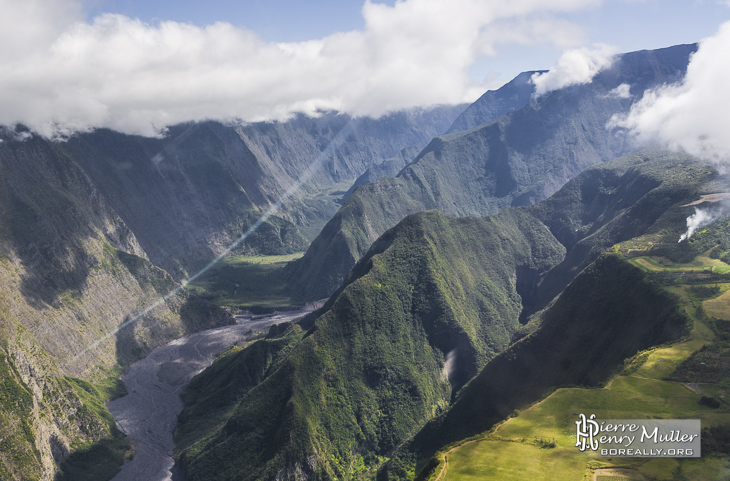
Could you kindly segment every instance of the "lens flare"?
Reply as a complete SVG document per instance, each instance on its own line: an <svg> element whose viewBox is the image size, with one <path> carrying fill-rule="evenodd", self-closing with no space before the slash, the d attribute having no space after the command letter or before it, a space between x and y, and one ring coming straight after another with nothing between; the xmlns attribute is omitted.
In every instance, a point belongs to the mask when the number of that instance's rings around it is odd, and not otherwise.
<svg viewBox="0 0 730 481"><path fill-rule="evenodd" d="M124 328L134 323L156 308L163 304L169 299L179 293L189 284L194 281L210 269L239 246L258 228L281 209L284 204L302 188L322 166L326 160L333 156L335 151L353 132L353 122L348 122L337 134L301 175L263 215L217 257L199 271L145 309L124 322L114 329L87 346L70 361L75 364L87 353L97 348L100 344L116 334Z"/></svg>

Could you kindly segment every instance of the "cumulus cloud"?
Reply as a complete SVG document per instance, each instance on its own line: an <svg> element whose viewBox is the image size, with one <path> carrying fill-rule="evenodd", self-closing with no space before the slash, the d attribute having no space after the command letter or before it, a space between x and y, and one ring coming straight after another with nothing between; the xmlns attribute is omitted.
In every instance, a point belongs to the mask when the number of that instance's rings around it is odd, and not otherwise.
<svg viewBox="0 0 730 481"><path fill-rule="evenodd" d="M122 15L104 14L86 23L79 2L70 0L0 0L0 58L4 62L0 75L0 124L22 123L46 137L60 137L101 127L142 135L159 135L169 124L206 119L255 121L285 118L295 112L309 113L334 109L356 115L377 116L396 109L472 100L480 92L469 78L468 69L480 56L492 54L498 42L540 42L566 47L581 34L572 24L549 17L554 13L595 6L600 0L512 0L504 3L481 0L399 0L392 6L365 1L362 11L365 22L364 30L336 33L321 39L295 43L267 43L254 33L222 22L203 27L174 22L162 22L152 25ZM494 35L509 26L511 39ZM553 84L550 76L539 84Z"/></svg>
<svg viewBox="0 0 730 481"><path fill-rule="evenodd" d="M627 115L614 117L609 124L610 128L621 127L626 128L641 142L658 142L671 148L682 150L694 155L718 162L726 167L730 160L730 136L726 130L730 122L730 90L726 81L730 76L730 22L723 24L715 35L700 42L697 52L692 56L684 79L679 83L658 88L645 93L642 99L633 106Z"/></svg>
<svg viewBox="0 0 730 481"><path fill-rule="evenodd" d="M595 75L604 69L610 67L614 60L617 51L615 47L604 44L596 44L591 48L570 49L563 53L557 64L547 72L534 74L531 79L535 86L535 95L540 96L555 90L574 85L590 83Z"/></svg>

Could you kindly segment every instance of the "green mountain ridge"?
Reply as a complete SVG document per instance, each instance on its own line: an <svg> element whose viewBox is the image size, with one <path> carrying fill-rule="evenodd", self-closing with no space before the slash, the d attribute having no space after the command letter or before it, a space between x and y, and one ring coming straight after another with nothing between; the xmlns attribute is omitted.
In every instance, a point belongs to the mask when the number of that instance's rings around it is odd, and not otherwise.
<svg viewBox="0 0 730 481"><path fill-rule="evenodd" d="M530 81L532 75L539 72L531 71L522 73L495 91L488 91L463 111L445 133L447 134L471 129L522 107L528 103L534 91L534 86ZM414 147L408 147L395 156L381 163L372 166L354 182L343 198L345 201L357 187L366 185L385 177L396 177L398 173L415 159L421 150Z"/></svg>
<svg viewBox="0 0 730 481"><path fill-rule="evenodd" d="M512 346L491 362L462 390L449 411L431 422L415 436L409 448L420 457L429 456L444 445L482 433L517 410L521 409L542 398L553 388L565 386L599 386L624 365L622 361L647 348L678 339L689 333L688 318L678 311L678 302L648 279L641 271L614 255L606 255L588 266L541 316L538 329ZM399 479L399 468L389 473L387 479Z"/></svg>
<svg viewBox="0 0 730 481"><path fill-rule="evenodd" d="M716 172L686 155L646 151L585 170L549 199L530 207L510 208L491 218L448 218L435 211L410 215L376 241L321 310L299 323L307 331L300 343L261 382L226 405L231 414L196 432L198 441L179 454L189 479L271 479L301 476L310 479L350 479L375 477L374 470L404 442L416 435L413 454L402 450L380 473L387 478L415 477L415 456L430 453L420 435L433 443L449 436L433 435L434 427L417 434L428 420L448 409L454 395L475 375L503 365L510 340L520 337L520 316L543 307L541 292L552 292L557 284L573 286L544 313L541 327L511 348L520 370L541 362L545 370L530 387L509 392L478 420L478 410L459 415L461 407L483 399L469 394L480 381L468 382L445 419L457 419L450 432L457 434L488 425L552 387L565 383L596 384L636 351L681 336L685 322L659 290L646 283L636 268L610 257L599 260L580 278L578 266L591 264L609 246L657 230L676 240L688 208L680 206L710 189ZM577 356L562 355L576 368L561 376L561 371L525 346L537 346L543 351L562 333ZM609 355L592 359L597 369L590 375L586 339L597 336ZM213 370L200 375L198 385L219 385ZM662 306L662 314L649 324L640 322L654 306ZM611 331L612 316L622 316L622 338ZM526 378L524 372L505 370L516 380ZM581 309L578 299L596 299ZM185 401L201 405L194 395ZM616 301L629 293L625 305ZM657 206L647 212L644 203ZM181 428L191 437L185 421ZM642 296L651 301L642 307Z"/></svg>
<svg viewBox="0 0 730 481"><path fill-rule="evenodd" d="M530 217L519 212L488 219L450 219L434 211L410 216L380 239L357 265L341 290L322 309L322 314L308 330L303 340L269 377L238 400L230 419L216 432L197 436L205 441L181 453L188 479L237 479L245 472L248 479L269 479L310 471L338 479L349 478L373 462L373 456L383 456L428 418L447 406L453 393L498 352L505 348L518 325L520 302L515 286L515 272L521 267L541 272L562 260L563 248ZM286 461L316 456L316 467ZM283 429L289 430L292 440L278 446L271 438L288 439ZM220 459L244 451L231 463L220 463ZM444 370L444 363L449 357L454 368ZM215 377L199 383L215 386ZM276 398L261 400L263 393L271 393Z"/></svg>
<svg viewBox="0 0 730 481"><path fill-rule="evenodd" d="M614 114L628 111L634 98L620 98L610 92L626 82L637 99L649 87L678 80L683 76L690 55L697 45L682 45L665 49L629 53L619 56L612 67L599 73L591 83L564 88L530 100L522 107L466 131L455 132L436 138L394 178L385 178L357 189L313 241L304 257L292 263L288 270L292 286L305 299L327 298L340 284L349 270L379 236L408 214L435 208L451 216L479 216L490 215L510 206L530 205L551 195L570 179L586 168L612 159L631 150L630 142L623 136L606 130L606 124Z"/></svg>

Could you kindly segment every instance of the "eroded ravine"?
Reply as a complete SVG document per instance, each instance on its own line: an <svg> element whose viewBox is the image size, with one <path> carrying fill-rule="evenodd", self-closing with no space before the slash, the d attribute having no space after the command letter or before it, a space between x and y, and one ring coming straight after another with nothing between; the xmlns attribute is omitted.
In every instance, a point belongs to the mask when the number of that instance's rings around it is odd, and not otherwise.
<svg viewBox="0 0 730 481"><path fill-rule="evenodd" d="M237 319L237 324L204 331L181 338L156 349L143 359L132 365L122 379L130 394L108 403L108 408L114 417L119 428L137 442L134 459L124 465L113 481L165 481L173 479L173 452L174 448L173 433L178 415L184 406L179 396L192 377L210 365L218 354L236 344L246 340L252 333L266 328L270 325L295 320L308 312L302 310L262 317Z"/></svg>

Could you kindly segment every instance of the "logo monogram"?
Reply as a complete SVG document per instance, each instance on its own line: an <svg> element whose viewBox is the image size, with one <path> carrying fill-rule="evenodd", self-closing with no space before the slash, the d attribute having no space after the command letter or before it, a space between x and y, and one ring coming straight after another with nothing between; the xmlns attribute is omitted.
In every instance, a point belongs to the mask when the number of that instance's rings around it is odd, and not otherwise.
<svg viewBox="0 0 730 481"><path fill-rule="evenodd" d="M577 427L576 442L576 446L579 447L581 452L589 448L595 452L599 446L598 440L594 438L599 434L599 425L597 421L595 421L595 414L591 414L588 420L584 414L580 414L580 419L575 422Z"/></svg>

